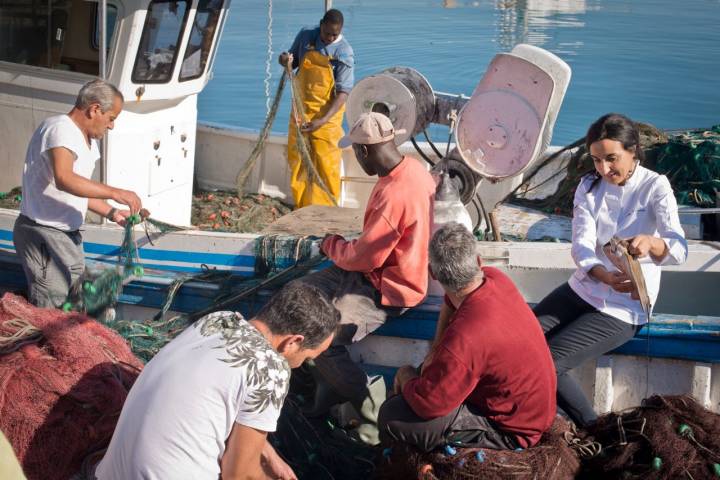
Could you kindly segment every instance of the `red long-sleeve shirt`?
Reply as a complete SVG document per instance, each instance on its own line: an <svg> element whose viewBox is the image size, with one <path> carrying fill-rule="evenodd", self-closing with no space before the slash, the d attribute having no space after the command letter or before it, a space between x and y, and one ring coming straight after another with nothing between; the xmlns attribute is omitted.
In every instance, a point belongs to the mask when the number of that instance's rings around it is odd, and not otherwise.
<svg viewBox="0 0 720 480"><path fill-rule="evenodd" d="M515 435L519 444L525 448L536 444L543 432L549 428L556 413L556 376L553 361L539 322L511 280L499 270L491 267L484 267L485 279L483 285L466 297L452 317L437 348L420 376L410 380L404 385L402 394L415 413L426 420L446 415L464 402L477 406L482 415L493 421L504 431Z"/></svg>
<svg viewBox="0 0 720 480"><path fill-rule="evenodd" d="M432 220L432 209L435 190L435 182L427 170L416 159L406 156L389 174L379 179L372 192L366 208L361 236L351 242L338 235L326 238L322 245L323 252L339 267L348 271L364 272L369 280L381 294L381 303L387 306L411 307L421 303L427 293L428 279L428 246Z"/></svg>

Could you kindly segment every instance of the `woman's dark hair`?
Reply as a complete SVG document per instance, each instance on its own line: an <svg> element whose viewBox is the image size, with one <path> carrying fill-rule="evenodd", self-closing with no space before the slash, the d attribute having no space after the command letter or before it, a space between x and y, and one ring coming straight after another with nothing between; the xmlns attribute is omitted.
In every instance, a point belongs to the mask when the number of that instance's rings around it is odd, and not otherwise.
<svg viewBox="0 0 720 480"><path fill-rule="evenodd" d="M344 23L344 19L343 15L339 10L335 9L329 9L324 15L322 19L321 18L321 23L326 24L338 25L342 26Z"/></svg>
<svg viewBox="0 0 720 480"><path fill-rule="evenodd" d="M297 334L304 335L303 348L315 348L336 331L340 321L340 314L327 296L317 287L298 281L289 283L279 291L273 295L256 316L260 320L265 323L273 334Z"/></svg>
<svg viewBox="0 0 720 480"><path fill-rule="evenodd" d="M585 140L586 149L589 155L591 145L596 142L607 139L620 142L625 150L634 152L635 158L640 162L645 161L644 152L640 144L639 130L636 123L624 115L615 113L608 113L595 121L589 128L586 135ZM590 174L593 176L593 182L587 191L592 191L602 177L596 171Z"/></svg>

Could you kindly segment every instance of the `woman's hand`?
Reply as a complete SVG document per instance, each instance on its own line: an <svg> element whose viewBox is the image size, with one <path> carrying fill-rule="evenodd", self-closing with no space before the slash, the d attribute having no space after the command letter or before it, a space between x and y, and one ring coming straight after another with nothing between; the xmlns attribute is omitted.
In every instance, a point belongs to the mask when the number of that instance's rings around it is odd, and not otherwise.
<svg viewBox="0 0 720 480"><path fill-rule="evenodd" d="M596 265L589 272L590 276L603 283L607 284L616 291L622 293L631 293L634 291L633 286L629 278L624 273L617 271L610 272L603 265Z"/></svg>
<svg viewBox="0 0 720 480"><path fill-rule="evenodd" d="M654 242L654 237L648 235L642 234L634 237L630 240L628 248L628 253L638 258L647 256L653 246Z"/></svg>
<svg viewBox="0 0 720 480"><path fill-rule="evenodd" d="M663 239L651 235L641 234L629 239L628 252L637 258L644 257L650 255L656 260L662 260L667 254L667 246Z"/></svg>

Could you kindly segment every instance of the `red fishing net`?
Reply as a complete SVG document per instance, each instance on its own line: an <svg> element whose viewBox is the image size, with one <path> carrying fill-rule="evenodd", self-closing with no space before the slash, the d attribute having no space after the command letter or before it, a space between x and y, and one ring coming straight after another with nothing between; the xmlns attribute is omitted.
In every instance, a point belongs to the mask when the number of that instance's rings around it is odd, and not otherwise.
<svg viewBox="0 0 720 480"><path fill-rule="evenodd" d="M28 479L65 479L80 471L85 458L107 447L129 389L142 368L142 363L133 355L122 337L86 316L33 307L20 297L5 293L0 303L0 427L11 443Z"/></svg>

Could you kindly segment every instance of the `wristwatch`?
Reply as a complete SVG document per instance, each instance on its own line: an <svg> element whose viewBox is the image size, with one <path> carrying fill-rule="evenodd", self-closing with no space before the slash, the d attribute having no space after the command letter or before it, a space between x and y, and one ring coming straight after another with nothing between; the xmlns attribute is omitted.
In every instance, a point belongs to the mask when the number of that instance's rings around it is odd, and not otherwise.
<svg viewBox="0 0 720 480"><path fill-rule="evenodd" d="M117 208L113 207L111 207L111 208L107 214L106 213L105 218L111 221L114 221L114 218L117 213Z"/></svg>

